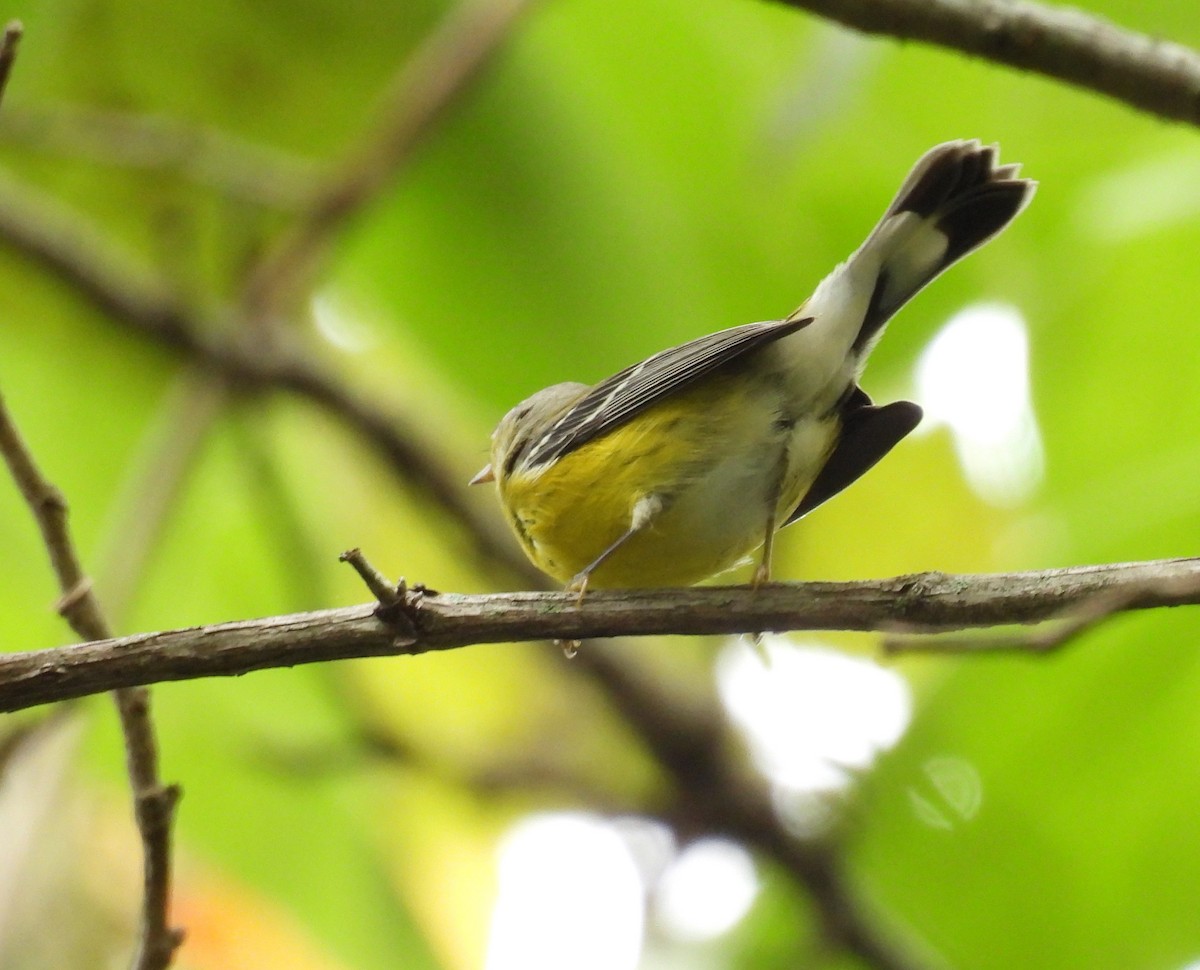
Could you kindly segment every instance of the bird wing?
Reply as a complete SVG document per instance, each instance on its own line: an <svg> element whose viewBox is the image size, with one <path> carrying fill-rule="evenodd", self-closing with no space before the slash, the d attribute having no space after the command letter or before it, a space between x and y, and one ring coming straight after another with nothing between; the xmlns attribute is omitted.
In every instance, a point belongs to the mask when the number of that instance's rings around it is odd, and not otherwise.
<svg viewBox="0 0 1200 970"><path fill-rule="evenodd" d="M855 387L842 412L843 427L835 448L799 505L784 524L792 523L837 494L863 475L887 454L897 443L917 426L922 416L922 409L914 403L902 401L876 407L861 388Z"/></svg>
<svg viewBox="0 0 1200 970"><path fill-rule="evenodd" d="M710 334L658 353L600 382L558 419L536 443L522 462L527 467L535 467L561 458L588 442L623 424L656 403L688 386L718 368L760 347L790 334L808 325L812 318L789 319L748 324Z"/></svg>

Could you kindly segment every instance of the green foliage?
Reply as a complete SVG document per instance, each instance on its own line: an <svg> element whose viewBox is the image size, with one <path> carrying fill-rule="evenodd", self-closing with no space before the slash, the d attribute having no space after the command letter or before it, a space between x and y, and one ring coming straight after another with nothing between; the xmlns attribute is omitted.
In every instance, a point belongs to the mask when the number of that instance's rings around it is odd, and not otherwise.
<svg viewBox="0 0 1200 970"><path fill-rule="evenodd" d="M913 45L854 37L790 8L743 0L558 0L535 9L477 87L445 118L400 177L355 221L322 280L319 305L297 336L348 382L407 416L466 479L485 459L490 426L514 402L551 381L594 381L652 352L716 328L786 314L861 240L920 151L953 137L993 140L1042 185L1031 207L1001 239L948 274L904 311L876 352L863 384L879 399L914 395L914 362L946 320L968 303L1016 305L1028 325L1032 398L1045 456L1045 477L1029 499L993 507L969 488L945 430L909 441L858 486L781 538L782 578L855 578L927 569L983 571L1193 555L1200 530L1200 375L1195 258L1200 241L1200 145L1195 132L1037 77ZM530 789L483 794L466 779L527 757L558 762L617 804L654 804L663 783L621 721L544 646L497 646L402 661L373 661L158 688L155 692L165 775L186 788L179 819L181 918L201 927L181 966L220 966L204 935L223 925L196 897L287 914L240 948L247 967L478 967L486 939L496 838L520 811L572 801ZM958 968L1177 969L1199 956L1200 841L1191 836L1199 794L1200 680L1194 612L1119 619L1051 660L905 661L917 698L911 729L849 798L845 824L851 869L874 906ZM198 448L133 586L116 588L143 493L189 415L181 360L95 313L10 246L0 246L0 388L48 474L69 496L77 535L100 592L126 603L122 631L154 629L359 602L366 594L335 556L358 544L384 569L447 590L495 589L495 576L476 570L460 530L395 483L380 461L327 415L281 394L230 396ZM149 3L144 0L29 0L24 44L4 111L78 107L163 116L307 159L329 160L370 125L379 90L442 12L432 2ZM13 133L0 143L0 159L17 180L83 211L123 251L164 272L198 306L220 306L281 215L176 172L119 165ZM12 489L0 486L0 636L9 651L64 642L37 533ZM694 966L795 966L812 947L809 902L773 871L750 918L725 944L694 948ZM88 703L83 783L122 821L122 759L110 710ZM1200 45L1200 16L1174 0L1089 0L1089 8L1137 29ZM687 682L708 678L709 644L655 643ZM939 786L945 770L974 792L966 807ZM300 963L280 935L322 954ZM873 640L841 638L848 650L871 651ZM395 750L362 743L367 727Z"/></svg>

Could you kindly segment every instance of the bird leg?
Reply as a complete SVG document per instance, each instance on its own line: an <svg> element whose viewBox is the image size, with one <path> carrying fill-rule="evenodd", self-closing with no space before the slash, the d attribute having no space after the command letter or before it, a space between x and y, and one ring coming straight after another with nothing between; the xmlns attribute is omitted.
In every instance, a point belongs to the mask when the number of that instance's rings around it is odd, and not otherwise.
<svg viewBox="0 0 1200 970"><path fill-rule="evenodd" d="M593 561L573 577L566 587L566 591L577 592L577 604L582 603L588 587L591 574L625 543L648 525L663 507L663 502L658 495L647 495L639 499L634 505L629 529L620 536Z"/></svg>
<svg viewBox="0 0 1200 970"><path fill-rule="evenodd" d="M787 464L787 454L785 449L781 452L772 487L768 496L768 514L766 519L762 554L752 580L752 586L756 591L765 583L770 582L773 550L778 521L778 506L783 487Z"/></svg>
<svg viewBox="0 0 1200 970"><path fill-rule="evenodd" d="M751 586L756 590L769 581L771 576L771 566L777 518L774 510L768 515L760 561L755 570Z"/></svg>

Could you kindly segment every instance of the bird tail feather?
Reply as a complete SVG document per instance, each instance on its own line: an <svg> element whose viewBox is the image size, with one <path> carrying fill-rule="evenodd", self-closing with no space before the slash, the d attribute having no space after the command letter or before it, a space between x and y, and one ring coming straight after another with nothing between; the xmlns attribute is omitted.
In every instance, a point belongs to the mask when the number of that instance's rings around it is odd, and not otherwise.
<svg viewBox="0 0 1200 970"><path fill-rule="evenodd" d="M853 349L860 354L871 347L892 315L915 294L948 267L995 236L1023 210L1033 196L1037 182L1019 177L1019 164L997 165L997 146L983 146L976 140L959 140L936 146L919 159L884 215L856 256L874 250L879 267L875 288Z"/></svg>

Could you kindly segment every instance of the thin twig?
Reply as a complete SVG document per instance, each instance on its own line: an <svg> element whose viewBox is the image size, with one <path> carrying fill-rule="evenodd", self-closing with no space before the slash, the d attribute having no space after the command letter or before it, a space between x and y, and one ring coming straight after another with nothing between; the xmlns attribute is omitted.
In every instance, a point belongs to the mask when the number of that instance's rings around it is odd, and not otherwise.
<svg viewBox="0 0 1200 970"><path fill-rule="evenodd" d="M170 830L180 790L175 786L164 786L159 779L157 748L149 710L149 693L144 687L126 686L113 692L125 738L127 767L134 796L135 816L143 844L144 897L138 947L131 966L137 970L160 970L169 966L174 952L182 940L182 932L169 926L168 915L171 871ZM111 634L71 542L67 524L67 506L60 492L42 476L0 396L0 452L38 524L63 594L58 608L71 627L84 640L106 639Z"/></svg>
<svg viewBox="0 0 1200 970"><path fill-rule="evenodd" d="M349 388L276 333L272 346L249 348L240 340L218 339L216 323L178 302L166 284L136 262L83 217L42 196L29 186L17 187L0 178L0 238L53 274L109 319L182 356L186 360L217 372L235 387L288 390L311 402L359 434L387 463L407 488L415 488L452 520L464 524L463 537L473 545L480 563L505 562L529 583L541 582L491 517L484 516L466 494L462 474L455 474L438 451L422 443L420 432L402 415L384 408Z"/></svg>
<svg viewBox="0 0 1200 970"><path fill-rule="evenodd" d="M1119 100L1135 108L1172 120L1200 125L1200 53L1185 46L1123 29L1091 13L1022 0L777 0L867 33L932 43L1000 63L1045 75Z"/></svg>
<svg viewBox="0 0 1200 970"><path fill-rule="evenodd" d="M107 614L120 625L180 494L201 453L209 433L222 412L227 396L224 383L194 369L182 372L168 394L131 481L122 490L123 498L116 503L119 509L113 525L107 530L108 540L96 572L104 589Z"/></svg>
<svg viewBox="0 0 1200 970"><path fill-rule="evenodd" d="M357 413L346 405L356 403L335 381L322 379L314 385L309 375L290 358L283 360L272 353L270 366L256 368L233 348L211 342L203 335L211 332L202 322L152 303L134 326L188 355L240 376L288 388L310 397L364 432L372 443L384 453L409 481L420 481L422 490L451 510L458 504L466 513L469 532L478 536L491 536L487 525L475 528L482 520L462 502L452 480L441 474L441 460L413 442L419 440L368 405ZM859 912L859 903L845 883L833 855L794 857L801 851L772 818L753 815L753 826L732 808L715 802L711 810L715 815L723 813L734 822L741 818L743 836L766 850L801 875L801 881L811 889L832 936L880 968L903 965L888 947L872 936ZM270 259L280 260L283 270L276 278L264 272L263 283L249 287L245 307L252 315L277 312L307 289L329 246L349 215L379 188L364 181L370 191L347 208L345 215L334 204L312 224L317 230L307 242L299 232L291 256L285 243ZM285 631L274 656L267 652L237 658L237 663L252 663L250 668L327 658L313 653L329 646L301 637L300 649L288 652L284 641L305 628L302 621L297 627ZM937 577L918 577L910 589L897 588L888 623L910 622L922 616L921 595L926 587L936 595ZM361 640L349 636L353 649L363 649L368 654L397 652L397 639L363 608L346 622L361 623L363 636L373 638L374 646L366 651ZM183 671L190 659L170 652L165 661L156 655L146 656L142 673L160 679L204 674ZM118 279L117 294L92 286L91 298L109 312L127 310ZM30 674L35 679L47 674L57 678L69 664L55 659L55 653L37 655L42 666ZM717 764L717 740L705 734L705 742L691 750L701 766ZM615 701L621 694L620 673L597 666L594 674ZM212 635L197 641L207 648L217 645L217 653L235 647L224 636L231 631L212 628L195 632ZM542 613L553 609L552 617L571 619L571 604L552 598L532 601ZM477 539L480 548L512 565L516 560L508 545ZM660 619L665 628L680 629L688 607L675 605ZM736 784L713 773L719 784L715 795L732 799L738 792ZM450 597L429 597L423 603L420 615L428 617L431 606L449 602ZM540 634L568 638L585 635L581 628L568 625L567 632ZM748 629L762 629L766 625L761 616L755 616ZM528 565L518 561L521 576L530 576ZM664 594L678 605L680 590ZM346 634L345 629L326 633L336 639ZM859 931L868 933L863 942L854 942ZM666 748L655 750L661 759L669 757ZM975 4L976 9L991 8L992 3ZM93 285L97 279L84 277L83 283ZM851 929L837 930L847 919ZM640 704L641 713L646 714L644 695ZM1154 605L1146 600L1130 606ZM641 696L627 690L626 698ZM511 630L501 638L519 635ZM411 646L426 650L423 642ZM760 596L770 596L769 591L760 591ZM714 595L720 591L697 591ZM604 628L597 624L593 633ZM1102 83L1097 90L1108 90ZM1051 42L1062 40L1052 35ZM361 170L370 176L369 167ZM68 277L72 268L65 265ZM942 607L939 617L947 615Z"/></svg>
<svg viewBox="0 0 1200 970"><path fill-rule="evenodd" d="M70 288L80 298L111 319L120 321L123 327L206 363L217 353L216 344L159 276L123 252L118 242L74 210L27 185L0 174L0 238L16 252L33 261Z"/></svg>
<svg viewBox="0 0 1200 970"><path fill-rule="evenodd" d="M321 169L312 161L236 138L228 133L165 116L130 113L72 105L41 105L9 110L0 122L0 139L38 151L86 159L104 165L172 173L215 190L228 198L256 206L295 211L310 203Z"/></svg>
<svg viewBox="0 0 1200 970"><path fill-rule="evenodd" d="M182 940L182 931L169 926L169 911L171 872L170 831L180 790L175 786L164 786L159 779L157 746L149 708L149 692L143 687L124 687L113 692L125 741L127 771L133 792L135 818L143 846L143 893L141 927L131 966L132 970L165 970ZM62 495L41 472L0 395L0 449L11 474L36 520L62 592L58 610L78 635L87 641L112 635L76 553L67 524L68 507ZM9 75L22 29L15 21L7 26L0 49L0 97Z"/></svg>
<svg viewBox="0 0 1200 970"><path fill-rule="evenodd" d="M465 488L465 476L454 472L442 452L426 442L427 438L407 416L384 408L295 353L289 361L272 361L269 357L239 362L239 368L268 385L291 391L321 408L344 426L353 430L391 469L403 487L432 502L448 521L456 524L464 541L472 548L480 565L494 573L497 564L529 586L545 586L545 579L521 556L496 516L484 514Z"/></svg>
<svg viewBox="0 0 1200 970"><path fill-rule="evenodd" d="M236 401L227 416L227 423L240 468L244 476L250 500L256 504L268 537L273 537L274 553L280 562L287 563L289 572L288 609L302 610L329 599L325 574L329 551L315 535L293 491L297 484L292 473L272 447L278 442L270 410L254 406L255 402Z"/></svg>
<svg viewBox="0 0 1200 970"><path fill-rule="evenodd" d="M364 698L355 696L353 706L347 702L339 713L354 731L346 741L327 743L289 743L272 739L261 744L255 760L272 770L303 778L328 777L359 771L368 763L385 763L400 769L419 772L448 785L460 787L484 797L518 796L525 800L532 791L610 815L648 815L665 811L660 799L638 798L617 792L585 764L573 760L558 734L545 744L528 746L518 753L493 755L483 764L457 764L429 754L423 745L408 742L393 726L374 725L365 714Z"/></svg>
<svg viewBox="0 0 1200 970"><path fill-rule="evenodd" d="M249 275L243 294L242 309L246 317L286 315L307 292L336 238L367 203L372 202L427 136L431 128L445 116L511 33L517 20L536 0L466 0L452 10L399 70L383 99L377 122L358 145L346 152L309 206Z"/></svg>
<svg viewBox="0 0 1200 970"><path fill-rule="evenodd" d="M581 604L572 593L434 594L407 597L406 614L415 629L404 638L376 616L377 603L133 636L0 657L0 711L11 711L124 686L216 676L234 676L261 669L361 657L408 655L481 643L644 635L728 634L772 630L893 630L899 625L935 630L1042 621L1105 592L1137 588L1139 593L1121 607L1125 610L1200 604L1200 559L1179 559L1010 574L953 575L928 573L868 581L677 589L591 591Z"/></svg>
<svg viewBox="0 0 1200 970"><path fill-rule="evenodd" d="M0 100L2 100L7 89L7 85L23 33L23 26L19 20L11 20L5 26L3 36L0 40Z"/></svg>
<svg viewBox="0 0 1200 970"><path fill-rule="evenodd" d="M403 580L398 584L389 580L367 560L361 550L357 547L343 552L338 559L352 566L382 607L392 607L398 604L406 591L406 587Z"/></svg>

